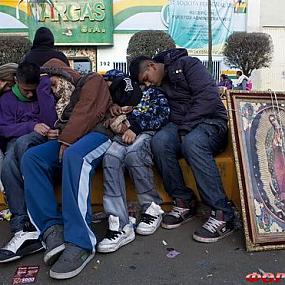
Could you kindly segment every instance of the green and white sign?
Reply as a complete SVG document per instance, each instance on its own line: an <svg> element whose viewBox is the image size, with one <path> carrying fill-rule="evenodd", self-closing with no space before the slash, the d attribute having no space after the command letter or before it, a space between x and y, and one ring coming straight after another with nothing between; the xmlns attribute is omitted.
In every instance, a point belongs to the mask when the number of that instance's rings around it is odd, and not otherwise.
<svg viewBox="0 0 285 285"><path fill-rule="evenodd" d="M32 17L29 18L29 35L32 40L36 29L41 26L48 27L53 32L55 39L56 45L109 45L113 44L113 23L112 0L96 0L91 1L87 0L83 1L70 0L59 0L57 1L53 1L53 5L45 3L30 3Z"/></svg>

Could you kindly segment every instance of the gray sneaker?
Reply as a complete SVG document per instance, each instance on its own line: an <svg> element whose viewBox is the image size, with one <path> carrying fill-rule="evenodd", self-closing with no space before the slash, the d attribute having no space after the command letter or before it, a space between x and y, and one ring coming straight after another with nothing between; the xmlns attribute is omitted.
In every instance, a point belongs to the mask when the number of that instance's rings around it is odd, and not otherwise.
<svg viewBox="0 0 285 285"><path fill-rule="evenodd" d="M51 265L55 263L61 253L65 248L63 233L63 226L61 225L53 225L44 232L43 236L43 240L46 245L46 250L44 254L44 261L46 265Z"/></svg>
<svg viewBox="0 0 285 285"><path fill-rule="evenodd" d="M66 279L74 277L79 274L88 263L90 261L91 261L95 254L90 251L84 249L70 243L67 243L65 249L57 261L52 267L50 270L50 277L56 279Z"/></svg>

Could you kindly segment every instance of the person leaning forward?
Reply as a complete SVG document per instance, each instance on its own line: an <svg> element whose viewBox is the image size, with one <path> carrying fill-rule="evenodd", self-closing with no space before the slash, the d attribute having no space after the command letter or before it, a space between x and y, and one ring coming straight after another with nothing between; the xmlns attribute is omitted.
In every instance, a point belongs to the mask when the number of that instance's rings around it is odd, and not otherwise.
<svg viewBox="0 0 285 285"><path fill-rule="evenodd" d="M52 140L44 144L32 148L26 152L22 160L22 169L27 207L33 223L41 233L41 237L46 245L46 250L44 256L44 263L52 266L50 270L50 277L57 279L65 279L75 277L93 259L95 251L96 238L90 227L92 216L90 195L93 173L100 163L105 152L111 143L107 134L95 130L104 117L111 104L111 99L107 84L99 74L91 73L80 78L60 119L56 125L61 131L57 140ZM54 178L59 171L62 177L62 213L58 211L54 190Z"/></svg>
<svg viewBox="0 0 285 285"><path fill-rule="evenodd" d="M154 135L151 144L155 162L162 177L165 190L173 199L174 205L171 211L163 216L162 227L169 229L175 228L194 217L196 210L196 199L192 190L186 187L178 161L176 156L183 155L193 172L198 190L204 202L210 206L212 210L208 221L199 229L194 232L193 239L202 242L215 242L229 234L233 231L234 227L233 221L234 217L233 209L229 204L224 192L220 175L213 156L225 148L227 135L227 113L218 93L218 89L212 77L198 58L188 56L186 49L172 49L163 52L152 58L141 56L134 59L130 65L130 72L133 79L148 86L152 85L159 86L166 92L170 107L170 122Z"/></svg>

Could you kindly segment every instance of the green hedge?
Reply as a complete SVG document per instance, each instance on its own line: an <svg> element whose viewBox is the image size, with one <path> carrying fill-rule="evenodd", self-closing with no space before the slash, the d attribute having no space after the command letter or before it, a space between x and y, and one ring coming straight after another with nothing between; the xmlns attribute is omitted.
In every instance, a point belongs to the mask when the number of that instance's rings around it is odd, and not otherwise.
<svg viewBox="0 0 285 285"><path fill-rule="evenodd" d="M158 53L162 51L176 47L175 43L169 34L163 31L157 30L150 30L146 31L141 31L134 34L131 38L128 45L127 52L127 58L128 64L134 58L141 55L152 57Z"/></svg>
<svg viewBox="0 0 285 285"><path fill-rule="evenodd" d="M31 47L31 42L26 38L22 36L0 36L0 65L11 62L19 63L19 62L25 54L25 53L29 51Z"/></svg>

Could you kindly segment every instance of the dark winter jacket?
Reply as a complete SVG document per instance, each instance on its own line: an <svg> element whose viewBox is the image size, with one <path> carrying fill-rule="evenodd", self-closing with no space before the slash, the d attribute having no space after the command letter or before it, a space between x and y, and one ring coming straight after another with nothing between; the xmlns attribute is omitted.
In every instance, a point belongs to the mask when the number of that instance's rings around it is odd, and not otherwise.
<svg viewBox="0 0 285 285"><path fill-rule="evenodd" d="M154 59L157 62L164 63L166 74L162 82L161 88L166 92L171 111L170 120L171 121L178 125L179 131L189 131L198 124L205 121L210 122L211 119L220 119L222 124L227 124L227 114L224 106L219 96L218 89L216 84L212 77L199 59L188 56L186 49L171 49L157 55Z"/></svg>
<svg viewBox="0 0 285 285"><path fill-rule="evenodd" d="M37 64L41 66L48 61L53 58L55 58L59 59L69 66L69 63L67 57L61 52L56 50L54 46L54 37L52 33L48 28L42 27L38 29L36 33L33 41L33 45L30 51L25 55L24 60Z"/></svg>
<svg viewBox="0 0 285 285"><path fill-rule="evenodd" d="M16 138L29 133L33 131L36 124L40 123L44 123L52 128L57 118L55 107L55 100L53 95L51 92L51 86L50 79L46 76L42 76L36 92L37 96L34 101L28 102L22 102L14 95L12 91L8 91L3 94L0 98L0 136L8 139L12 138Z"/></svg>

